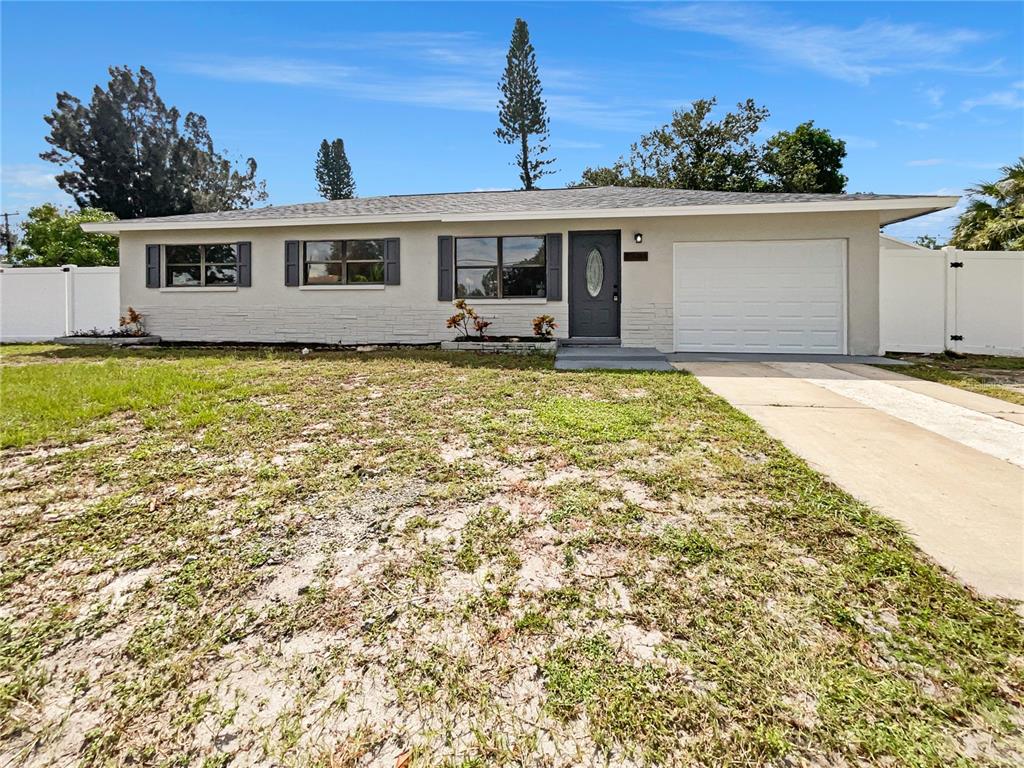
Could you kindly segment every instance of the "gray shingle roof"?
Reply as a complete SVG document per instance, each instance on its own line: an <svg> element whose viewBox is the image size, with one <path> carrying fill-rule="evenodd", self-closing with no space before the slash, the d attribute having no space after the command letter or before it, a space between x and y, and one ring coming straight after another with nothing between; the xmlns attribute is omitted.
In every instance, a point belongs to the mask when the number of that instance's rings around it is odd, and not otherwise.
<svg viewBox="0 0 1024 768"><path fill-rule="evenodd" d="M769 193L723 192L605 186L523 191L489 191L383 196L257 208L253 209L134 219L132 223L159 222L163 223L212 221L217 222L325 218L378 216L475 214L614 209L668 208L694 206L802 203L869 200L891 200L922 197L909 195Z"/></svg>

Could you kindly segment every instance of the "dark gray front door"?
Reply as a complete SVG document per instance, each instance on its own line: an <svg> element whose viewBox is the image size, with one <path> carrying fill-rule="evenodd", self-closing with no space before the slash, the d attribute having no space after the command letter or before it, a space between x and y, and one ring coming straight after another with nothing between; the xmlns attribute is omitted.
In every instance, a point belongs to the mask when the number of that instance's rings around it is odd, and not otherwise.
<svg viewBox="0 0 1024 768"><path fill-rule="evenodd" d="M619 295L620 232L616 231L597 232L570 232L569 333L571 337L618 337L620 332Z"/></svg>

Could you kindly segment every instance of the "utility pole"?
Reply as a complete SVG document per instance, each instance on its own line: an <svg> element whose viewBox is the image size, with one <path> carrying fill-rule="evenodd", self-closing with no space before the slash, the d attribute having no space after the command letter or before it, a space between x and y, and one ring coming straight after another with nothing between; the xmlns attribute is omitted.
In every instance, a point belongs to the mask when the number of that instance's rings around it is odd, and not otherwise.
<svg viewBox="0 0 1024 768"><path fill-rule="evenodd" d="M14 244L14 238L10 226L9 217L20 215L16 210L15 212L5 212L2 214L3 218L3 227L0 233L5 248L4 259L9 259L13 250Z"/></svg>

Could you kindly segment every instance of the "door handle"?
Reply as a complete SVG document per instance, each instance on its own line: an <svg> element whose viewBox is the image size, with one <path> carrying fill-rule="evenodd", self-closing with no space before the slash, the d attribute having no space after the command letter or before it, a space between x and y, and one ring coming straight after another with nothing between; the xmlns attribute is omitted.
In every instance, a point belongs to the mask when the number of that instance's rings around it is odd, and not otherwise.
<svg viewBox="0 0 1024 768"><path fill-rule="evenodd" d="M612 300L617 303L619 300L618 292L618 288L616 284L614 287L613 285L613 291Z"/></svg>

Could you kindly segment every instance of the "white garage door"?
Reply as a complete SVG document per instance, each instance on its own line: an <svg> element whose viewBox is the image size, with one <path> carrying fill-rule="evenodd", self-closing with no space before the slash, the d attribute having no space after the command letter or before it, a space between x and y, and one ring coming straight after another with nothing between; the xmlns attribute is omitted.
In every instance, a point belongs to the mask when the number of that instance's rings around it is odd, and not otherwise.
<svg viewBox="0 0 1024 768"><path fill-rule="evenodd" d="M801 240L797 241L742 241L674 244L674 346L677 351L799 353L845 353L845 240Z"/></svg>

